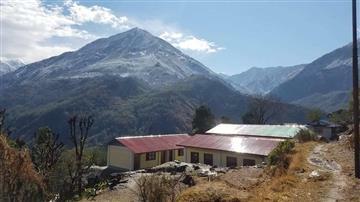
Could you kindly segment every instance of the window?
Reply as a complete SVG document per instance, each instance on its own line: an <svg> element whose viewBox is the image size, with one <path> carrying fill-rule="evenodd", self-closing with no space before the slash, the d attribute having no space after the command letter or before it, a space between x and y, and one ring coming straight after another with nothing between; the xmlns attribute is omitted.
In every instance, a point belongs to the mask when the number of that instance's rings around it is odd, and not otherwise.
<svg viewBox="0 0 360 202"><path fill-rule="evenodd" d="M237 167L237 158L235 157L231 157L227 156L226 159L226 166L229 167Z"/></svg>
<svg viewBox="0 0 360 202"><path fill-rule="evenodd" d="M199 153L197 152L191 152L191 163L199 163Z"/></svg>
<svg viewBox="0 0 360 202"><path fill-rule="evenodd" d="M156 152L150 152L146 153L146 161L155 160L156 158Z"/></svg>
<svg viewBox="0 0 360 202"><path fill-rule="evenodd" d="M184 154L184 149L178 149L178 156L183 156Z"/></svg>
<svg viewBox="0 0 360 202"><path fill-rule="evenodd" d="M205 153L204 154L204 164L211 165L213 165L213 154Z"/></svg>
<svg viewBox="0 0 360 202"><path fill-rule="evenodd" d="M243 166L254 166L256 164L255 160L251 159L243 159Z"/></svg>

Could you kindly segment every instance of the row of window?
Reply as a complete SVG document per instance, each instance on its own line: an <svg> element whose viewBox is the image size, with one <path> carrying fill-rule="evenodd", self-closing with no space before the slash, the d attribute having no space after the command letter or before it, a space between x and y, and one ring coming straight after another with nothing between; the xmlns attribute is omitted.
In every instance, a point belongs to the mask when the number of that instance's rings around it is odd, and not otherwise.
<svg viewBox="0 0 360 202"><path fill-rule="evenodd" d="M146 161L148 161L155 160L156 158L156 152L149 152L147 153L146 154ZM183 156L184 154L184 149L178 149L177 152L178 152L178 156Z"/></svg>
<svg viewBox="0 0 360 202"><path fill-rule="evenodd" d="M226 166L229 167L237 167L237 158L235 157L227 156L226 159ZM204 153L204 164L211 165L213 165L213 154L208 153ZM192 163L199 163L199 153L197 152L191 152L190 161ZM156 152L149 152L147 153L146 154L146 161L156 160ZM254 166L256 162L252 159L243 159L243 166ZM177 152L178 152L178 156L183 156L184 154L184 149L178 149Z"/></svg>
<svg viewBox="0 0 360 202"><path fill-rule="evenodd" d="M229 167L237 167L237 158L235 157L227 156L226 159L226 166ZM213 154L208 153L204 153L204 164L211 165L213 165ZM190 161L192 163L199 163L199 153L197 152L191 152L190 157L191 158ZM253 166L256 164L255 160L251 159L243 159L243 166Z"/></svg>

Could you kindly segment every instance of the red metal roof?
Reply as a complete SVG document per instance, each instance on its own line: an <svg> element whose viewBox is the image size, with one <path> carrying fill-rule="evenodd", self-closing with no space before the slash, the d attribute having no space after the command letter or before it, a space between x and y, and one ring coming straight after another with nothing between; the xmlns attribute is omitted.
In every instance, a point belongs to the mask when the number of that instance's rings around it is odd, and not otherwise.
<svg viewBox="0 0 360 202"><path fill-rule="evenodd" d="M178 146L177 145L177 144L184 141L190 137L189 135L185 134L172 134L170 135L157 135L141 136L135 137L137 136L129 137L122 137L116 138L117 141L125 146L135 153L142 153L159 151L177 149L182 148L184 147Z"/></svg>
<svg viewBox="0 0 360 202"><path fill-rule="evenodd" d="M283 139L268 138L256 137L234 136L209 135L202 135L198 134L190 137L177 145L187 147L193 147L207 149L211 149L225 151L241 153L248 154L252 154L266 156L277 146L280 141L283 141Z"/></svg>

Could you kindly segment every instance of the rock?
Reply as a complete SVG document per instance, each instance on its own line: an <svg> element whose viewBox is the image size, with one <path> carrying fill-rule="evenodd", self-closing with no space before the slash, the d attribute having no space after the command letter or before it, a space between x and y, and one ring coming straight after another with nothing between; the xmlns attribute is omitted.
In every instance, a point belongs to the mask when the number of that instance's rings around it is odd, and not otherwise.
<svg viewBox="0 0 360 202"><path fill-rule="evenodd" d="M315 170L313 171L309 174L310 179L311 178L320 178L321 175L320 175L319 171Z"/></svg>
<svg viewBox="0 0 360 202"><path fill-rule="evenodd" d="M328 179L329 175L329 173L319 170L316 170L312 171L309 175L309 179L315 180L316 181L320 181Z"/></svg>
<svg viewBox="0 0 360 202"><path fill-rule="evenodd" d="M200 166L196 165L193 165L193 169L196 170L200 169Z"/></svg>
<svg viewBox="0 0 360 202"><path fill-rule="evenodd" d="M186 175L184 179L182 181L183 183L189 186L194 186L195 184L195 182L192 176L190 175Z"/></svg>

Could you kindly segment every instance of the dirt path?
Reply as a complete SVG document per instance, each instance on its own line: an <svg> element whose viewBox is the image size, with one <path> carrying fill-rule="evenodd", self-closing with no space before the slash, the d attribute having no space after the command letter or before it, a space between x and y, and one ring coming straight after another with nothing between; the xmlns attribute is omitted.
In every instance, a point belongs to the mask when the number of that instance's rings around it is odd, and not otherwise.
<svg viewBox="0 0 360 202"><path fill-rule="evenodd" d="M308 162L316 168L317 168L314 172L320 173L318 174L323 175L331 174L325 185L325 189L328 189L327 193L323 199L323 201L327 202L338 201L343 201L347 200L347 196L345 194L344 190L351 189L347 182L348 178L342 171L341 165L339 164L329 156L329 148L333 145L329 144L321 144L316 146L307 159ZM330 156L333 157L335 156Z"/></svg>

